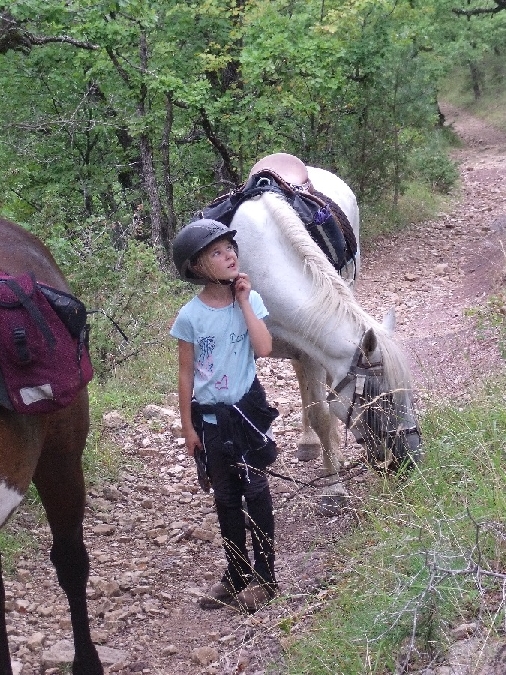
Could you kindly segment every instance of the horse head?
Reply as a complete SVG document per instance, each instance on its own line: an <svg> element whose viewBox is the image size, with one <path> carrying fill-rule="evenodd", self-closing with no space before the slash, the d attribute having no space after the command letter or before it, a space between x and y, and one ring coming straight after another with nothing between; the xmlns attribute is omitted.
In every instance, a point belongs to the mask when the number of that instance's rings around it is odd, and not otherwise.
<svg viewBox="0 0 506 675"><path fill-rule="evenodd" d="M352 358L346 376L340 380L333 382L327 397L331 412L344 422L353 433L357 442L365 446L369 463L376 469L390 472L410 467L420 460L421 436L414 409L412 389L407 370L399 351L388 342L395 317L393 312L384 322L380 330L371 327L365 330Z"/></svg>

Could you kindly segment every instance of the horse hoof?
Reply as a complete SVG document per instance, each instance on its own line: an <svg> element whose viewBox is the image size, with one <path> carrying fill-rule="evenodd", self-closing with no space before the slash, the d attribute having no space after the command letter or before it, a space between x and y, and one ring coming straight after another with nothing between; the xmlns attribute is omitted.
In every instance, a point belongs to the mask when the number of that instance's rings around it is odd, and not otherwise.
<svg viewBox="0 0 506 675"><path fill-rule="evenodd" d="M326 495L321 497L320 498L316 510L317 515L327 517L331 517L339 515L341 513L346 501L346 495Z"/></svg>
<svg viewBox="0 0 506 675"><path fill-rule="evenodd" d="M300 443L297 448L296 456L299 461L303 461L305 462L313 460L318 459L320 455L320 445L318 444Z"/></svg>
<svg viewBox="0 0 506 675"><path fill-rule="evenodd" d="M329 477L327 485L324 489L325 493L320 496L317 508L317 514L320 515L330 517L337 515L341 512L347 501L349 495L348 494L342 483L341 483L333 477Z"/></svg>

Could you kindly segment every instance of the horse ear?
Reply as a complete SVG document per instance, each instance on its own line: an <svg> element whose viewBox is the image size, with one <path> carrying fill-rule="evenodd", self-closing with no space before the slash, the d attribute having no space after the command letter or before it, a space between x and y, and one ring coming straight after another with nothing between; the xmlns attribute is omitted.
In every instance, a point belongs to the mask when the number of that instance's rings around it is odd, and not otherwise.
<svg viewBox="0 0 506 675"><path fill-rule="evenodd" d="M383 319L382 325L388 332L393 333L395 330L396 324L396 320L395 309L393 306L385 315Z"/></svg>
<svg viewBox="0 0 506 675"><path fill-rule="evenodd" d="M367 357L375 351L377 347L377 339L373 328L369 328L364 334L361 343L361 349L364 355Z"/></svg>

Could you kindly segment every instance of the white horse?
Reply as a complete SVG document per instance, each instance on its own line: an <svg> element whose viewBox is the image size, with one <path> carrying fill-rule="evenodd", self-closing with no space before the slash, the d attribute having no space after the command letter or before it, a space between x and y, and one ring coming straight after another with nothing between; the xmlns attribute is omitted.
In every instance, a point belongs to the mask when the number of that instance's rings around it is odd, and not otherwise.
<svg viewBox="0 0 506 675"><path fill-rule="evenodd" d="M272 192L265 192L239 205L230 226L236 230L242 268L249 274L253 286L262 296L269 311L268 324L274 339L273 357L292 358L300 384L304 419L317 434L322 445L324 467L328 475L337 475L341 460L334 444L335 428L330 415L335 415L351 429L358 441L366 445L369 459L387 468L401 464L406 458L416 461L419 455L420 436L415 416L409 368L405 357L392 336L392 326L377 322L359 306L351 290L353 276L350 266L339 274L310 236L296 212L283 197ZM355 197L349 187L338 177L322 169L307 167L295 157L279 153L260 160L251 170L250 177L266 168L278 173L289 183L306 189L311 186L331 199L346 213L358 241L359 215ZM344 492L337 480L333 491L339 498Z"/></svg>

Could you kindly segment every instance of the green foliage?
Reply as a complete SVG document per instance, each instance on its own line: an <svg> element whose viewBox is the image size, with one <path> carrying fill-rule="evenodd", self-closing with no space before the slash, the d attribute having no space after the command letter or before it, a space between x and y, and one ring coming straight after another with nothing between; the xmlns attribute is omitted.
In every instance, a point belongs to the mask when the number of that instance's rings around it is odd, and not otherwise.
<svg viewBox="0 0 506 675"><path fill-rule="evenodd" d="M34 228L34 232L42 238L49 247L69 282L74 293L84 301L90 313L90 349L97 379L102 382L114 375L128 362L132 360L142 363L149 351L166 343L169 323L176 313L187 291L187 285L182 282L171 280L169 274L160 267L159 262L152 248L146 244L131 238L119 228L112 229L105 221L95 221L72 227L54 227L49 231L42 227Z"/></svg>
<svg viewBox="0 0 506 675"><path fill-rule="evenodd" d="M430 186L434 192L445 194L449 194L459 180L459 172L455 163L448 158L447 154L440 149L432 145L418 149L410 156L409 160L410 168L416 178Z"/></svg>
<svg viewBox="0 0 506 675"><path fill-rule="evenodd" d="M397 204L393 204L391 200L387 198L379 200L372 204L366 204L361 210L361 240L366 246L368 241L383 235L401 231L411 224L422 223L433 218L442 211L446 210L451 202L451 198L433 192L426 183L414 181L406 184Z"/></svg>
<svg viewBox="0 0 506 675"><path fill-rule="evenodd" d="M33 537L26 530L19 528L11 520L0 533L0 549L2 553L2 570L4 575L8 577L14 573L17 559L23 554L36 546Z"/></svg>
<svg viewBox="0 0 506 675"><path fill-rule="evenodd" d="M117 3L14 0L8 10L30 32L68 40L34 47L27 53L12 50L3 55L0 82L5 95L0 102L0 203L4 212L17 220L50 224L106 221L121 223L138 220L128 236L144 241L157 239L159 231L165 247L178 226L204 204L242 180L258 157L278 150L294 153L309 163L335 171L351 184L362 204L387 196L396 203L412 173L411 157L430 143L435 121L436 82L459 59L467 58L472 40L477 59L499 47L504 30L504 19L457 19L448 0L425 3L361 0L322 3L287 0L253 0L238 4L210 0L200 3L125 0L118 11ZM441 158L434 158L429 183L446 188L451 177ZM500 69L495 70L495 80L501 81Z"/></svg>
<svg viewBox="0 0 506 675"><path fill-rule="evenodd" d="M505 527L506 425L504 382L490 386L476 403L463 407L435 407L424 416L425 459L414 473L400 481L378 479L376 492L359 510L360 526L348 539L340 541L334 578L339 579L329 593L334 598L321 615L316 618L307 638L295 643L289 652L287 672L291 674L341 672L350 675L393 672L400 658L412 668L420 669L442 654L449 642L451 627L478 615L491 634L501 630L501 619L493 600L495 594L500 595L501 575L494 572L504 569L506 559L500 536Z"/></svg>

